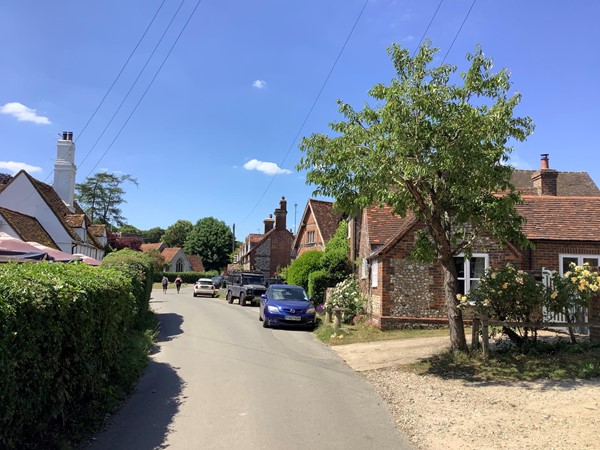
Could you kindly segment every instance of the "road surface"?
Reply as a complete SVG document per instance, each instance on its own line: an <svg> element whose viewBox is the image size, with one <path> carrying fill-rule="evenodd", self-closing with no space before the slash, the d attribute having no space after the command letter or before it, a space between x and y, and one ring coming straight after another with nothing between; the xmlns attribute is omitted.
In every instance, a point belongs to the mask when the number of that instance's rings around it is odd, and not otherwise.
<svg viewBox="0 0 600 450"><path fill-rule="evenodd" d="M264 329L258 319L258 307L232 305L220 299L193 297L191 287L182 287L180 295L170 288L166 294L154 289L151 306L158 316L161 326L157 349L135 392L110 421L105 431L96 436L88 447L96 450L177 449L411 449L409 442L395 429L387 406L369 384L345 364L336 354L305 331Z"/></svg>

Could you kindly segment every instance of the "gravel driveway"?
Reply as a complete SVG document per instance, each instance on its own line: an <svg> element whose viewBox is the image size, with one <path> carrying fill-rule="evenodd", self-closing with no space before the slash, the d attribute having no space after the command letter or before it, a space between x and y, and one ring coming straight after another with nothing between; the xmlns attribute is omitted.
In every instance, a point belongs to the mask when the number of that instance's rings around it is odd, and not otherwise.
<svg viewBox="0 0 600 450"><path fill-rule="evenodd" d="M360 372L375 388L389 405L399 429L420 449L507 449L524 448L536 450L565 449L599 449L600 443L600 380L515 382L511 383L446 380L430 375L420 376L407 370L408 364L441 351L449 345L449 338L418 338L392 341L383 341L336 346L332 347L353 369Z"/></svg>

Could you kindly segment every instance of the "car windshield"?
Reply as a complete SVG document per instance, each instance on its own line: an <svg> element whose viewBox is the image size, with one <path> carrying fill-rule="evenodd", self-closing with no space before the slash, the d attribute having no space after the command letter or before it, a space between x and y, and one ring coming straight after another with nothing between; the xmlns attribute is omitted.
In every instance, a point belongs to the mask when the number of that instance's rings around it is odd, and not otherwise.
<svg viewBox="0 0 600 450"><path fill-rule="evenodd" d="M257 276L243 276L243 283L244 285L253 284L264 284L264 277L259 275L255 275Z"/></svg>
<svg viewBox="0 0 600 450"><path fill-rule="evenodd" d="M212 280L208 279L199 279L197 283L202 284L212 284Z"/></svg>
<svg viewBox="0 0 600 450"><path fill-rule="evenodd" d="M273 288L271 291L271 296L270 296L273 300L308 301L308 299L304 289L300 288L286 287L280 288Z"/></svg>

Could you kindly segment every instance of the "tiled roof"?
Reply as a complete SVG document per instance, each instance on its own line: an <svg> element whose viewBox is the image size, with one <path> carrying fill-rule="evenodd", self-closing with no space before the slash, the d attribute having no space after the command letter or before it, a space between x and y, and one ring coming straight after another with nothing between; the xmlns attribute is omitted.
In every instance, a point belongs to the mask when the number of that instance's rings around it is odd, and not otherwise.
<svg viewBox="0 0 600 450"><path fill-rule="evenodd" d="M405 221L402 217L393 213L391 207L387 206L380 207L378 206L374 206L367 209L367 224L369 236L369 241L370 245L381 245L387 242L388 240L397 235Z"/></svg>
<svg viewBox="0 0 600 450"><path fill-rule="evenodd" d="M191 255L187 257L192 266L192 270L196 272L204 272L205 270L201 259L200 256L196 255Z"/></svg>
<svg viewBox="0 0 600 450"><path fill-rule="evenodd" d="M600 190L596 185L587 172L558 172L557 181L557 196L580 196L585 197L600 196ZM531 178L533 174L537 172L533 170L514 170L511 181L515 188L524 195L538 195L537 190L533 187L533 183Z"/></svg>
<svg viewBox="0 0 600 450"><path fill-rule="evenodd" d="M531 240L590 241L600 242L600 197L568 197L534 196L523 196L524 204L518 206L517 210L526 220L523 229L524 234Z"/></svg>
<svg viewBox="0 0 600 450"><path fill-rule="evenodd" d="M309 199L308 201L311 208L318 228L324 243L326 243L333 237L342 218L342 214L334 211L332 202L313 199Z"/></svg>
<svg viewBox="0 0 600 450"><path fill-rule="evenodd" d="M0 207L0 214L16 232L22 241L34 241L46 246L56 249L60 249L57 245L46 231L41 225L36 218L8 209Z"/></svg>
<svg viewBox="0 0 600 450"><path fill-rule="evenodd" d="M161 253L165 258L165 262L170 263L177 254L181 251L181 247L171 247L169 248L164 248Z"/></svg>
<svg viewBox="0 0 600 450"><path fill-rule="evenodd" d="M102 237L106 236L106 225L104 224L92 224L87 227L89 232L95 237Z"/></svg>
<svg viewBox="0 0 600 450"><path fill-rule="evenodd" d="M85 215L83 214L70 214L64 217L69 226L73 228L82 228L85 221Z"/></svg>
<svg viewBox="0 0 600 450"><path fill-rule="evenodd" d="M418 222L414 215L409 212L406 218L402 219L402 222L399 227L396 233L388 239L385 243L369 256L369 258L375 258L380 255L386 253L390 249L394 247L405 235L414 226L418 223Z"/></svg>
<svg viewBox="0 0 600 450"><path fill-rule="evenodd" d="M162 243L147 243L141 244L141 251L144 252L148 250L153 249L160 251L161 251L162 248L164 248L164 243L160 242Z"/></svg>
<svg viewBox="0 0 600 450"><path fill-rule="evenodd" d="M261 240L264 236L264 234L262 234L250 233L246 238L247 241L251 243L257 243L261 241Z"/></svg>

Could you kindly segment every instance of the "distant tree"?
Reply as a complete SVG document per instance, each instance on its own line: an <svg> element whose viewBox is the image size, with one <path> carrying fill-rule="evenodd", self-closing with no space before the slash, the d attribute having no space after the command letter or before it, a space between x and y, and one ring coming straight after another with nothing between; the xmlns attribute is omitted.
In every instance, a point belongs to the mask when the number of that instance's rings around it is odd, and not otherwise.
<svg viewBox="0 0 600 450"><path fill-rule="evenodd" d="M140 236L142 235L142 231L134 226L126 224L118 228L118 231L123 235L136 235Z"/></svg>
<svg viewBox="0 0 600 450"><path fill-rule="evenodd" d="M124 248L129 248L137 251L141 251L141 246L142 242L140 238L136 237L120 237L118 233L108 232L108 243L110 247L114 250L120 250Z"/></svg>
<svg viewBox="0 0 600 450"><path fill-rule="evenodd" d="M521 199L510 182L513 169L507 164L511 140L524 141L533 130L531 118L513 116L521 98L520 94L509 94L510 78L508 71L491 72L493 64L478 47L474 54L466 55L471 67L457 78L455 66L445 64L431 68L436 49L425 43L413 57L409 51L395 44L389 50L397 75L389 85L376 84L369 93L375 100L375 107L366 106L358 112L351 105L339 101L339 110L345 119L330 125L335 136L316 134L302 140L301 149L306 152L297 168L307 170L307 181L317 186L315 193L333 197L337 206L347 213L354 214L359 209L377 204L391 206L397 214L404 216L410 211L423 226L415 244L412 257L424 263L438 262L443 271L443 283L452 350L467 351L462 315L456 300L459 287L454 257L462 254L469 255L476 238L486 232L501 243L511 242L519 246L528 244L521 230L522 219L515 208Z"/></svg>
<svg viewBox="0 0 600 450"><path fill-rule="evenodd" d="M211 217L198 220L189 233L184 245L184 250L187 255L199 255L202 259L203 264L206 271L215 270L220 270L226 266L230 261L230 257L233 234L230 228L223 222Z"/></svg>
<svg viewBox="0 0 600 450"><path fill-rule="evenodd" d="M11 175L4 173L0 173L0 184L6 184L13 178Z"/></svg>
<svg viewBox="0 0 600 450"><path fill-rule="evenodd" d="M125 219L122 215L121 204L126 203L124 196L125 192L122 186L128 181L138 186L137 180L129 175L117 175L104 172L99 172L93 176L85 179L84 183L76 184L77 193L76 198L80 205L93 222L98 223L107 224L119 227L125 224Z"/></svg>
<svg viewBox="0 0 600 450"><path fill-rule="evenodd" d="M159 227L155 227L148 230L142 230L141 232L143 239L145 243L156 243L161 242L161 237L165 234L166 230Z"/></svg>
<svg viewBox="0 0 600 450"><path fill-rule="evenodd" d="M171 247L183 247L188 236L188 235L194 227L191 221L184 220L179 220L167 228L164 233L162 237L162 242L164 242L166 246Z"/></svg>

